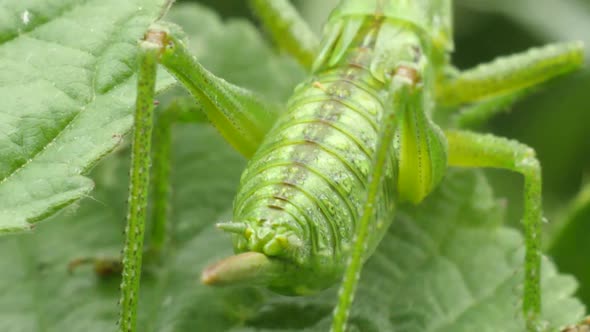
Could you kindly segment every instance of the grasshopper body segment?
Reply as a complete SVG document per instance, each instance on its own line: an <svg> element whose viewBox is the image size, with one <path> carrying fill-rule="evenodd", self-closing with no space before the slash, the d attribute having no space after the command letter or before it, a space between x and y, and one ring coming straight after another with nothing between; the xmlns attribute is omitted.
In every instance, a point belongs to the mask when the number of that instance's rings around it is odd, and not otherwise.
<svg viewBox="0 0 590 332"><path fill-rule="evenodd" d="M448 63L448 54L454 47L452 36L452 4L450 0L437 0L433 1L425 0L369 0L365 1L351 0L343 0L340 4L332 13L326 24L324 33L325 37L322 49L313 67L318 69L318 64L323 62L328 55L333 58L342 54L338 50L342 48L342 43L332 51L331 47L339 30L344 32L345 36L350 29L350 25L354 25L364 17L371 16L384 19L394 25L404 27L413 32L414 37L420 38L422 44L431 55L430 59L436 67L441 67ZM391 45L386 42L379 44L380 48L384 46L391 50ZM398 38L390 38L389 42L396 42ZM382 34L382 38L387 36Z"/></svg>
<svg viewBox="0 0 590 332"><path fill-rule="evenodd" d="M422 28L404 21L427 13L419 6L415 8L411 17L398 16L395 8L376 1L370 12L367 8L354 8L355 2L346 1L332 15L312 77L298 86L288 102L288 109L277 121L265 138L242 175L240 187L234 203L234 222L219 226L232 234L236 252L259 252L271 257L267 268L260 268L259 280L264 279L271 289L282 293L299 295L316 292L336 283L344 271L365 202L372 163L385 110L397 103L390 101L392 79L398 68L408 68L415 76L410 81L419 83L411 97L417 105L423 105L428 95L423 90L430 84L432 69L427 60L431 46L415 31ZM393 218L395 198L418 203L430 192L442 177L446 164L445 141L423 108L400 110L396 125L401 133L392 147L374 213L364 259L370 257ZM276 274L278 263L286 273Z"/></svg>
<svg viewBox="0 0 590 332"><path fill-rule="evenodd" d="M343 55L344 61L335 66L318 71L316 75L298 87L288 103L288 109L267 135L242 177L241 184L234 206L234 220L245 222L248 226L246 232L233 236L237 251L259 251L299 266L298 273L292 274L293 280L286 282L284 276L280 278L281 285L271 287L285 293L304 294L320 290L334 284L342 274L366 191L369 170L385 101L381 90L384 84L376 79L369 70L376 35L381 24L374 20L365 20L358 29L351 47ZM393 182L394 166L389 164L389 179L383 185L384 198L377 208L377 214L383 222L379 227L386 229L393 214ZM384 231L376 231L370 242L371 253L382 236Z"/></svg>

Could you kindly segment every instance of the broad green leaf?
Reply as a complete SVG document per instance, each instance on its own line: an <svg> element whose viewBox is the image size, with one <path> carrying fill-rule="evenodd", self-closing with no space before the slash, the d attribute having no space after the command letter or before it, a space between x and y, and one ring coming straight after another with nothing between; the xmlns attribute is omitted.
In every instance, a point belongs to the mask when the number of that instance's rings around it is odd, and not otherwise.
<svg viewBox="0 0 590 332"><path fill-rule="evenodd" d="M43 219L92 191L93 182L84 175L99 159L114 148L131 126L131 108L134 103L136 45L145 30L160 14L165 0L131 0L127 1L109 0L4 0L0 5L0 99L2 103L0 114L0 233L30 229L33 222Z"/></svg>
<svg viewBox="0 0 590 332"><path fill-rule="evenodd" d="M367 264L355 302L351 323L356 331L523 331L520 316L520 286L522 267L522 238L517 232L503 226L502 205L496 201L485 178L478 172L459 171L450 173L437 192L417 208L402 207L395 222L376 253ZM311 297L292 298L275 295L263 289L247 288L212 289L198 284L199 274L204 266L232 253L229 237L214 229L213 223L231 218L231 203L245 162L207 125L185 124L174 127L172 242L160 266L146 266L142 279L139 331L327 331L336 293L335 288ZM117 256L121 247L127 193L128 149L123 146L91 172L97 187L91 196L40 225L35 233L0 238L0 292L0 331L113 331L117 317L118 277L101 278L82 266L72 274L67 273L67 263L78 257L98 254ZM200 31L199 35L217 31L216 42L198 52L201 61L219 75L261 91L273 90L277 99L287 93L290 87L281 88L274 80L294 80L299 72L272 67L285 61L274 57L256 34L246 33L238 43L223 33L227 27L207 11L183 7L183 11L191 9L194 22L203 22L210 16L213 28ZM559 326L580 320L584 313L584 307L571 296L577 285L572 278L557 274L551 263L544 262L544 318L555 332ZM264 49L257 59L262 64L256 73L265 72L267 82L260 82L261 76L246 72L234 78L219 58L240 57L241 52L249 52L250 45ZM234 22L239 28L232 32L253 31L249 24Z"/></svg>
<svg viewBox="0 0 590 332"><path fill-rule="evenodd" d="M550 254L560 269L566 272L574 275L580 280L590 281L590 266L588 262L590 255L590 247L586 245L587 239L590 232L590 184L586 184L578 195L567 209L565 214L560 222L562 228L552 240L549 250ZM582 283L578 292L579 297L586 305L590 304L590 285L586 283Z"/></svg>
<svg viewBox="0 0 590 332"><path fill-rule="evenodd" d="M351 320L357 331L522 331L519 306L523 242L518 232L502 226L502 209L493 197L489 185L479 172L457 171L450 174L437 192L419 207L401 209L397 219L377 251L365 267ZM204 266L232 253L230 239L212 226L216 221L229 220L232 200L244 162L208 125L180 125L175 128L174 188L173 217L173 242L160 267L148 266L143 277L140 304L140 331L300 331L326 331L331 319L331 312L335 299L335 288L311 297L294 298L275 295L263 289L245 288L214 289L201 285L198 281L200 272ZM0 252L12 254L0 256L0 290L0 331L112 331L117 318L118 278L98 278L89 268L81 267L72 274L66 273L69 260L86 255L116 255L120 249L124 224L128 150L120 150L93 171L97 187L92 198L84 200L75 212L52 217L53 222L42 224L35 233L1 238ZM557 274L551 263L544 262L544 317L553 328L579 320L584 314L583 306L570 296L577 286L573 278Z"/></svg>

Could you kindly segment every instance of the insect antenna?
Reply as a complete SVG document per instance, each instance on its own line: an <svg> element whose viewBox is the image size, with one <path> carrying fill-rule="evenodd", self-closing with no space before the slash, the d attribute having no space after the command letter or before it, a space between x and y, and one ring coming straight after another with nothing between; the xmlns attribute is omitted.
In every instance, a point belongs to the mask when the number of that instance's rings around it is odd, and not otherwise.
<svg viewBox="0 0 590 332"><path fill-rule="evenodd" d="M223 223L218 223L217 222L216 227L222 230L227 232L234 233L242 235L245 233L248 227L246 223L240 222L221 222Z"/></svg>

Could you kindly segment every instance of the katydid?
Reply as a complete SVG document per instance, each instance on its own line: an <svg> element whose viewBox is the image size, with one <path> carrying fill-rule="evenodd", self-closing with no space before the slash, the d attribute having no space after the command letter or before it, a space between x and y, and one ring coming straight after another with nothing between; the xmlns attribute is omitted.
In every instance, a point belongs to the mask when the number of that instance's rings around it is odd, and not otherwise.
<svg viewBox="0 0 590 332"><path fill-rule="evenodd" d="M332 331L344 331L363 262L370 257L392 220L397 202L420 203L441 181L448 167L490 167L510 170L524 175L525 275L522 308L528 331L537 331L540 317L540 227L542 216L540 166L532 149L515 141L467 131L461 117L491 117L503 105L525 94L531 86L578 68L583 62L581 43L554 44L498 60L464 72L456 72L449 63L449 53L453 50L450 0L343 0L329 17L320 43L287 0L251 0L252 7L277 44L310 71L310 77L298 86L285 106L270 104L264 97L215 77L189 54L176 27L162 22L152 26L141 43L137 107L143 121L136 122L133 159L139 163L149 148L156 67L159 62L191 92L211 122L234 148L251 160L243 174L234 206L233 221L218 224L219 228L232 234L236 254L203 270L202 281L207 285L259 284L283 294L304 295L320 291L342 281L332 327ZM140 201L131 199L129 207L131 227L127 237L142 238L146 197L136 194ZM123 283L138 288L141 249L124 253ZM441 128L431 120L431 114L442 107L470 107L468 112L458 113L455 127ZM121 327L125 331L134 329L133 292L123 291ZM148 167L132 166L131 191L146 185Z"/></svg>

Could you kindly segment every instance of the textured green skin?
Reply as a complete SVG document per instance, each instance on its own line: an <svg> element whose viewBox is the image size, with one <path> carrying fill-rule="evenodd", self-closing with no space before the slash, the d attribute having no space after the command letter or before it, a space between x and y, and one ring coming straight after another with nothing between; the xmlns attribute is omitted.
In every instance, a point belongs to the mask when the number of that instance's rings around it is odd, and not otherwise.
<svg viewBox="0 0 590 332"><path fill-rule="evenodd" d="M236 252L256 251L264 253L286 263L283 273L269 281L269 288L287 294L308 294L327 288L339 280L344 270L354 234L367 193L368 179L377 142L379 122L389 101L388 74L401 63L419 64L426 57L421 50L425 41L416 35L416 25L401 24L397 16L385 19L383 13L361 12L359 16L351 16L345 4L333 14L327 28L322 50L315 64L315 75L298 87L288 103L288 110L280 117L250 161L242 176L239 190L234 203L234 222L243 222L249 226L245 234L233 235ZM390 160L377 204L365 258L371 255L393 219L396 182L395 152L392 147ZM276 250L264 247L279 236L288 239L287 244ZM427 69L422 65L418 74L426 76Z"/></svg>
<svg viewBox="0 0 590 332"><path fill-rule="evenodd" d="M444 50L452 50L452 2L447 0L363 0L342 0L340 4L331 15L330 20L333 20L348 16L372 15L378 13L382 16L387 18L391 21L397 21L403 24L409 24L415 26L424 39L430 39L429 43L439 46Z"/></svg>
<svg viewBox="0 0 590 332"><path fill-rule="evenodd" d="M238 251L263 251L264 244L273 237L264 238L265 233L294 234L303 244L283 252L279 256L296 262L302 268L300 275L292 275L297 283L286 280L274 287L289 293L309 293L332 285L343 272L345 261L365 197L368 178L376 143L379 118L383 112L383 97L378 93L383 84L375 79L365 69L343 66L330 71L320 72L316 77L300 86L290 100L288 110L277 122L275 126L268 134L243 175L240 188L234 204L234 220L247 222L254 231L248 242L240 240L241 236L235 236ZM388 181L383 187L384 197L377 208L377 215L384 221L380 226L385 230L391 220L393 181ZM371 242L373 248L384 232L378 230ZM358 52L352 50L347 58L357 57ZM319 82L323 87L314 87L312 82ZM365 57L361 61L370 60Z"/></svg>

